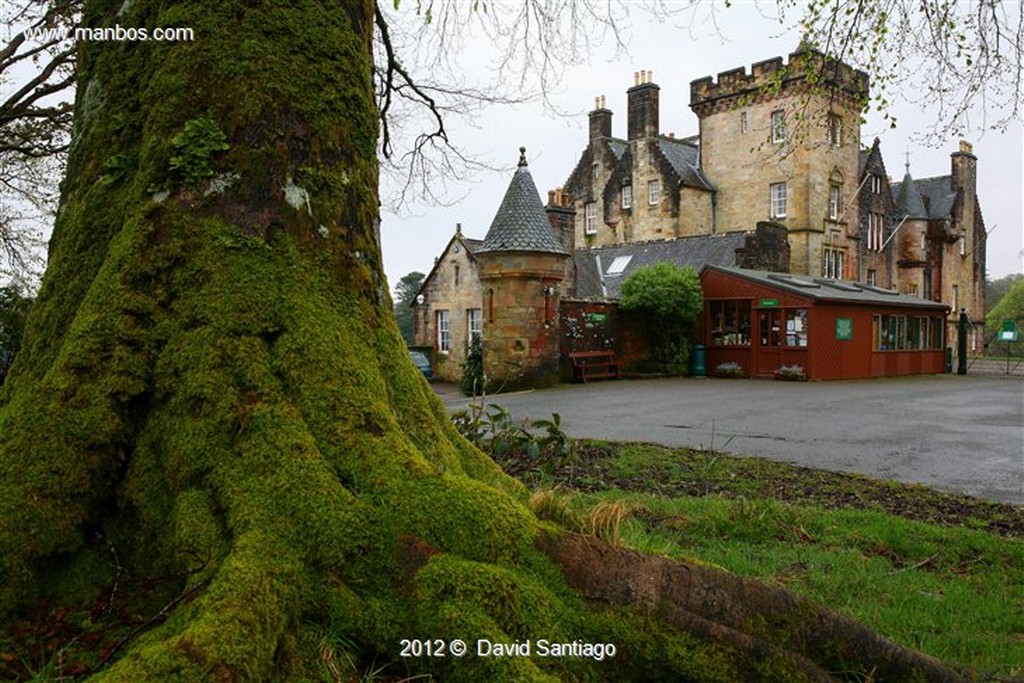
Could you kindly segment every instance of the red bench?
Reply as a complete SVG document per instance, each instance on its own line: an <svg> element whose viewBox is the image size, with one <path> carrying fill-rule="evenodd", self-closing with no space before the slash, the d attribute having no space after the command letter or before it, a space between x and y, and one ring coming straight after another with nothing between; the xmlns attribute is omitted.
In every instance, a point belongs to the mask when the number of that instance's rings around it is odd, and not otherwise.
<svg viewBox="0 0 1024 683"><path fill-rule="evenodd" d="M569 357L572 364L574 379L585 383L588 379L603 378L619 378L619 363L615 359L613 351L584 351L570 353Z"/></svg>

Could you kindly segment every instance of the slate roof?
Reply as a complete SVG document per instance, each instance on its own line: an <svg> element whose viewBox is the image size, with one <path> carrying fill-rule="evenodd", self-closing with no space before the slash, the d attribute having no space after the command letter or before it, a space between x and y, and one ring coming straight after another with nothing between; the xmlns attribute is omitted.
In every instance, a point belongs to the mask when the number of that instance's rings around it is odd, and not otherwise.
<svg viewBox="0 0 1024 683"><path fill-rule="evenodd" d="M483 242L476 252L525 251L568 254L552 229L525 159L525 148L520 148L521 156L519 164Z"/></svg>
<svg viewBox="0 0 1024 683"><path fill-rule="evenodd" d="M699 166L699 148L695 145L679 140L668 138L659 138L659 150L672 167L684 185L710 190L715 189L711 182L705 176Z"/></svg>
<svg viewBox="0 0 1024 683"><path fill-rule="evenodd" d="M861 283L843 280L835 280L783 273L774 273L713 265L709 264L706 268L736 276L757 284L771 287L820 301L831 301L852 304L873 304L889 306L927 308L938 310L949 310L948 306L940 302L932 301Z"/></svg>
<svg viewBox="0 0 1024 683"><path fill-rule="evenodd" d="M736 249L744 247L749 233L735 232L714 235L686 237L669 240L631 243L588 249L579 249L573 254L576 268L576 297L586 299L618 299L622 282L638 268L666 262L681 266L689 266L698 271L707 264L730 265L736 263ZM632 256L622 273L608 275L607 271L617 257ZM602 292L601 277L597 265L600 258L605 287Z"/></svg>
<svg viewBox="0 0 1024 683"><path fill-rule="evenodd" d="M896 210L899 217L922 218L928 218L928 214L923 200L918 190L917 185L913 180L908 169L902 182L896 186L895 203Z"/></svg>
<svg viewBox="0 0 1024 683"><path fill-rule="evenodd" d="M615 156L617 160L621 160L623 156L628 148L628 143L627 141L615 138L611 138L607 140L607 142L609 148Z"/></svg>
<svg viewBox="0 0 1024 683"><path fill-rule="evenodd" d="M914 217L923 217L931 219L948 219L952 217L952 210L957 195L950 175L938 177L914 180L912 182L923 204L924 212L922 216L915 216L908 214ZM895 196L899 197L907 181L906 176L903 183L893 184L893 191ZM900 207L899 202L896 207Z"/></svg>

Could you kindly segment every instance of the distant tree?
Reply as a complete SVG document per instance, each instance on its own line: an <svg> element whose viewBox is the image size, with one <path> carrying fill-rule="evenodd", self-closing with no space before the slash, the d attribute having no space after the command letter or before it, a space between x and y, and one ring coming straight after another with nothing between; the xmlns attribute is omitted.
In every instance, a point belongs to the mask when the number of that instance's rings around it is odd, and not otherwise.
<svg viewBox="0 0 1024 683"><path fill-rule="evenodd" d="M1017 278L1012 284L1008 292L995 304L986 317L986 326L989 332L996 330L1003 320L1024 321L1024 278Z"/></svg>
<svg viewBox="0 0 1024 683"><path fill-rule="evenodd" d="M402 277L395 287L395 293L394 312L401 334L407 345L413 344L413 322L411 306L423 282L425 275L417 271L413 271Z"/></svg>
<svg viewBox="0 0 1024 683"><path fill-rule="evenodd" d="M688 347L686 342L687 336L691 334L703 306L702 293L698 276L694 268L682 267L667 263L661 263L638 269L623 282L620 295L620 307L625 310L641 311L647 314L653 359L663 362L685 362Z"/></svg>
<svg viewBox="0 0 1024 683"><path fill-rule="evenodd" d="M32 303L32 299L26 296L14 285L0 287L0 385L2 385L15 356L21 345L21 341L27 315Z"/></svg>
<svg viewBox="0 0 1024 683"><path fill-rule="evenodd" d="M997 280L992 281L986 280L985 287L985 293L986 315L1006 296L1015 282L1024 279L1024 274L1011 274Z"/></svg>
<svg viewBox="0 0 1024 683"><path fill-rule="evenodd" d="M57 197L57 185L70 139L73 96L75 45L64 35L75 23L80 11L80 0L58 0L51 2L32 0L4 2L0 12L0 24L8 28L7 35L0 40L0 277L11 282L34 281L42 264L42 230L51 223Z"/></svg>

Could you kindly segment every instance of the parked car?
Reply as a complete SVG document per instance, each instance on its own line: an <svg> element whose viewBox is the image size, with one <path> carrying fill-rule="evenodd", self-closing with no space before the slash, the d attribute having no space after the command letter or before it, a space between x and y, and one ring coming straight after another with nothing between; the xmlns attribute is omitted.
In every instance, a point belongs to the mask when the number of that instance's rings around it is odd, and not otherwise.
<svg viewBox="0 0 1024 683"><path fill-rule="evenodd" d="M410 349L409 352L411 358L414 364L427 380L432 379L433 375L433 371L431 363L427 355L421 351Z"/></svg>

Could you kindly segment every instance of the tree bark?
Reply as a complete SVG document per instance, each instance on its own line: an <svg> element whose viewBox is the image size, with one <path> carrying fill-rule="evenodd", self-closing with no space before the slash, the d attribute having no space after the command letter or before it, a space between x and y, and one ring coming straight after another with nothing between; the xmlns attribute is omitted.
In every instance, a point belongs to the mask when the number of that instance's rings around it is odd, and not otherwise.
<svg viewBox="0 0 1024 683"><path fill-rule="evenodd" d="M554 680L573 677L620 680L640 671L657 680L811 679L830 665L827 657L767 655L751 666L746 645L648 616L621 599L595 611L570 587L559 567L569 557L541 538L542 524L527 510L525 489L457 435L439 402L410 363L393 319L377 242L377 117L371 80L373 5L369 0L217 3L99 0L85 4L84 26L192 27L197 39L187 43L82 42L75 130L47 272L21 348L0 399L0 619L44 597L87 604L122 576L178 576L179 599L164 621L126 645L100 676L113 681L321 679L345 650L413 672L429 671L446 680ZM479 657L472 652L476 639L506 642L539 639L617 643L618 655L611 659ZM401 638L464 639L472 650L465 658L400 658Z"/></svg>

